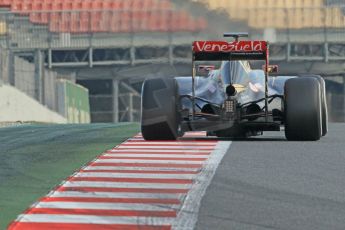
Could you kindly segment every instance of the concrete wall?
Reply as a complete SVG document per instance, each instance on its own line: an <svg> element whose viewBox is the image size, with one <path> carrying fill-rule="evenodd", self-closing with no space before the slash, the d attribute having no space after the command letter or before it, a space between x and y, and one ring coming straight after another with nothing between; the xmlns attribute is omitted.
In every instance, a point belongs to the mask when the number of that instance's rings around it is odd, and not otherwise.
<svg viewBox="0 0 345 230"><path fill-rule="evenodd" d="M42 105L41 104L24 93L13 87L8 85L2 85L0 88L0 122L14 122L18 121L27 122L34 122L57 123L67 123L67 120L62 116L50 110Z"/></svg>

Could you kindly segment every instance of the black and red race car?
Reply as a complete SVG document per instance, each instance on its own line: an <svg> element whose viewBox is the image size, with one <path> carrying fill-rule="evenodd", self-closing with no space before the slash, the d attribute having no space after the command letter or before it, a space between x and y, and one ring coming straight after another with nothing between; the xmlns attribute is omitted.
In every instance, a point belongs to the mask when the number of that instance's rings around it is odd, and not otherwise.
<svg viewBox="0 0 345 230"><path fill-rule="evenodd" d="M269 42L263 41L239 40L246 35L237 33L235 34L224 34L228 37L233 37L235 41L194 41L193 46L192 76L184 77L149 79L144 82L142 90L142 108L141 127L143 137L147 140L174 140L181 136L187 131L207 131L208 135L230 138L243 138L260 135L265 131L280 131L285 128L285 135L288 140L308 140L315 141L326 135L328 130L328 120L326 100L325 83L322 77L317 75L291 76L269 76L277 71L277 66L269 65ZM251 69L249 60L265 61L263 69ZM215 69L212 65L204 65L205 61L222 63L219 69ZM204 64L197 67L197 62L201 62ZM206 76L199 76L206 72Z"/></svg>

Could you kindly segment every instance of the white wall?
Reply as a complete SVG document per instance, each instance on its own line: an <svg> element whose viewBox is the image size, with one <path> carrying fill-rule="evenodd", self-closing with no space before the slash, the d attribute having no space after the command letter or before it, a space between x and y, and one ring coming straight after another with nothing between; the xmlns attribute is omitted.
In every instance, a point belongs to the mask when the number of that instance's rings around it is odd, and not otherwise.
<svg viewBox="0 0 345 230"><path fill-rule="evenodd" d="M36 122L59 123L67 123L66 119L62 116L50 110L39 103L35 100L28 96L24 93L13 87L8 85L0 85L0 122L14 122L18 121L27 122Z"/></svg>

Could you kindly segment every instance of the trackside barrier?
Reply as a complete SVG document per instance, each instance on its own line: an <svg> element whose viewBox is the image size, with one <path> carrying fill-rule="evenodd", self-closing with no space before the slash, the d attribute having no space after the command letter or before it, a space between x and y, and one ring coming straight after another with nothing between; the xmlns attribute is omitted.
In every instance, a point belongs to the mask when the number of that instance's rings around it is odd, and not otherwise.
<svg viewBox="0 0 345 230"><path fill-rule="evenodd" d="M57 83L58 109L59 113L63 115L63 116L67 118L68 123L90 123L90 113L89 94L88 89L85 88L70 81L66 80L59 80Z"/></svg>

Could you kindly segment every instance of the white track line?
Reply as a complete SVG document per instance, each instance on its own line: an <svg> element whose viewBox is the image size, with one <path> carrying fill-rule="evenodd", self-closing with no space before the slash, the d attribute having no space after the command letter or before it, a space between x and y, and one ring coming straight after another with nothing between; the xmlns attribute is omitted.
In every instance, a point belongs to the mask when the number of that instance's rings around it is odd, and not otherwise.
<svg viewBox="0 0 345 230"><path fill-rule="evenodd" d="M189 189L191 186L191 184L179 184L159 183L143 183L115 182L109 182L89 181L68 181L62 185L64 186L62 187L83 187L112 188L136 188L155 189L155 188L162 189Z"/></svg>
<svg viewBox="0 0 345 230"><path fill-rule="evenodd" d="M32 208L41 208L64 209L81 209L104 210L134 210L139 211L137 210L150 211L167 211L178 210L180 206L181 205L159 204L153 204L131 203L114 203L106 202L108 203L100 202L46 202L41 202Z"/></svg>
<svg viewBox="0 0 345 230"><path fill-rule="evenodd" d="M155 174L135 173L103 173L93 172L89 173L85 172L80 172L82 173L78 173L73 177L94 177L113 178L143 178L148 179L146 178L157 179L193 179L198 175L188 174L184 174L186 175L180 174Z"/></svg>
<svg viewBox="0 0 345 230"><path fill-rule="evenodd" d="M166 199L179 199L185 195L176 194L152 193L123 193L117 192L119 193L105 192L85 192L69 191L65 191L59 192L61 191L56 191L51 193L48 197L77 197L98 198L138 198L143 199L147 198Z"/></svg>
<svg viewBox="0 0 345 230"><path fill-rule="evenodd" d="M217 145L216 149L212 153L209 159L203 168L197 179L198 183L194 183L191 189L184 200L183 205L172 227L173 230L192 230L194 229L198 219L198 214L202 198L205 193L207 188L211 182L217 168L223 157L226 153L230 147L231 142L224 141L220 141Z"/></svg>
<svg viewBox="0 0 345 230"><path fill-rule="evenodd" d="M168 225L172 223L175 218L163 217L165 218L159 217L115 217L103 216L81 215L56 215L48 214L50 215L40 214L28 214L20 216L22 222L29 222L52 223L75 223L98 224L121 224L144 225Z"/></svg>

